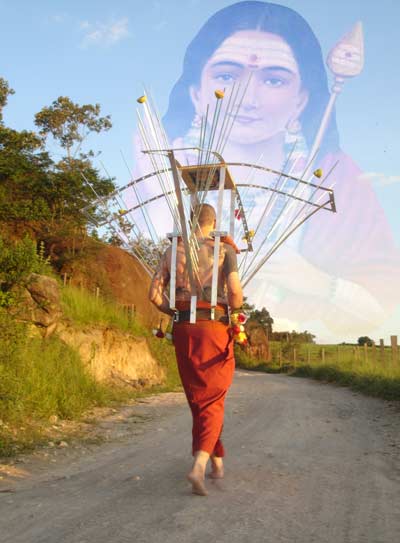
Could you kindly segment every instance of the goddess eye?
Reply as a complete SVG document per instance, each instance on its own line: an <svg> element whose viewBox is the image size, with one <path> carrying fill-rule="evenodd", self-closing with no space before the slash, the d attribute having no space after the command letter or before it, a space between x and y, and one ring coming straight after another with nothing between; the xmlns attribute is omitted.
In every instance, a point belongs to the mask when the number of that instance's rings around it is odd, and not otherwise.
<svg viewBox="0 0 400 543"><path fill-rule="evenodd" d="M276 88L285 85L286 82L283 79L275 77L269 77L264 79L264 84L270 87Z"/></svg>
<svg viewBox="0 0 400 543"><path fill-rule="evenodd" d="M235 81L236 79L233 74L232 74L228 72L226 72L222 73L216 74L215 78L218 82L219 81L226 83L231 83Z"/></svg>

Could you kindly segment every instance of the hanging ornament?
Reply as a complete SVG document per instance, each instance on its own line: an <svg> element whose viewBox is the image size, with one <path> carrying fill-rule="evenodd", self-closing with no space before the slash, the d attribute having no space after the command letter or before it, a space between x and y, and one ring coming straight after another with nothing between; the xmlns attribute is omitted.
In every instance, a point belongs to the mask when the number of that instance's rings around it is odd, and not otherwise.
<svg viewBox="0 0 400 543"><path fill-rule="evenodd" d="M231 326L230 328L233 340L237 343L241 345L248 345L248 339L245 330L244 325L247 319L246 313L240 312L235 312L237 313L232 313L230 318L231 322Z"/></svg>

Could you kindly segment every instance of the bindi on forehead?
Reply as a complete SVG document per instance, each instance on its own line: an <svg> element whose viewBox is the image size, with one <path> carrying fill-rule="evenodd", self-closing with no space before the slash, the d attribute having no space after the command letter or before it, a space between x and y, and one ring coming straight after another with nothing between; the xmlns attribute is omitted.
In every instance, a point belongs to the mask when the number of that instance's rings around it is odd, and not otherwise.
<svg viewBox="0 0 400 543"><path fill-rule="evenodd" d="M209 60L208 64L213 64L225 62L232 63L238 63L253 68L267 67L272 65L281 67L297 74L299 74L298 66L291 49L287 43L280 39L269 38L265 35L261 33L261 38L242 36L239 33L226 39Z"/></svg>

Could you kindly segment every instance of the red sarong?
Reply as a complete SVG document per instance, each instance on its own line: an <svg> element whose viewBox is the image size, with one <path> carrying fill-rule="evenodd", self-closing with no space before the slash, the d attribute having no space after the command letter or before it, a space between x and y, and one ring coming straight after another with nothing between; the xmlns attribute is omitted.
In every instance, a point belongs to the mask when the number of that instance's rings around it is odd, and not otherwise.
<svg viewBox="0 0 400 543"><path fill-rule="evenodd" d="M235 365L233 350L233 342L230 337L227 325L218 321L199 321L194 324L186 322L174 324L173 336L179 372L187 399L193 416L192 443L192 453L201 450L220 457L224 456L225 452L221 439L224 417L224 402L227 391L232 382Z"/></svg>

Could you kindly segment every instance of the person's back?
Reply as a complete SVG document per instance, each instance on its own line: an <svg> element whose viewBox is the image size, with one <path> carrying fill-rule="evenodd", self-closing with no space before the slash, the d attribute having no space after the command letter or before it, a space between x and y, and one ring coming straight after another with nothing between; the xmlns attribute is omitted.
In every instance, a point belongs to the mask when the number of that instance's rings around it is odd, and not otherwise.
<svg viewBox="0 0 400 543"><path fill-rule="evenodd" d="M194 278L197 300L196 323L190 324L190 308L191 296L195 294L190 285L187 261L183 242L178 242L176 261L176 313L168 305L167 292L171 277L172 261L172 248L167 249L161 259L159 267L153 278L149 296L151 301L163 312L175 315L173 330L173 338L179 371L187 399L193 415L193 432L192 453L195 459L192 469L188 475L194 493L203 495L207 494L204 483L206 465L210 456L212 463L212 476L217 478L223 476L222 458L224 453L221 437L224 415L224 399L232 381L235 365L233 351L233 343L228 322L228 305L232 310L237 309L242 305L243 297L237 269L236 251L229 243L221 241L218 258L217 306L211 311L213 269L215 242L210 234L215 228L215 212L211 205L203 204L200 209L195 208L193 216L198 218L196 257L191 259L194 263Z"/></svg>
<svg viewBox="0 0 400 543"><path fill-rule="evenodd" d="M194 274L197 302L199 307L210 307L211 302L212 280L214 257L214 247L215 243L212 238L197 237L198 248L196 252L196 269ZM229 244L223 242L220 244L218 268L217 293L217 303L221 306L228 306L228 278L231 273L237 272L236 258L235 249ZM191 291L187 267L186 256L183 242L179 241L177 249L176 264L176 300L179 308L190 303ZM171 261L172 249L168 248L166 254L167 264L169 275L171 271Z"/></svg>
<svg viewBox="0 0 400 543"><path fill-rule="evenodd" d="M212 279L214 260L214 249L215 241L210 235L215 228L215 211L213 207L207 204L202 204L200 212L196 208L192 214L198 215L198 226L196 230L197 246L197 257L194 263L194 277L197 300L197 307L202 308L211 308ZM241 287L238 273L236 252L231 240L220 242L218 269L217 294L217 304L226 311L228 305L231 310L241 307L243 300ZM159 267L154 277L150 291L150 300L162 311L171 315L171 311L166 303L167 287L170 281L171 269L172 248L169 247L161 259ZM177 249L176 264L176 286L175 295L177 310L184 310L190 307L191 291L185 251L183 242L179 240ZM162 303L162 294L164 298L164 303Z"/></svg>

